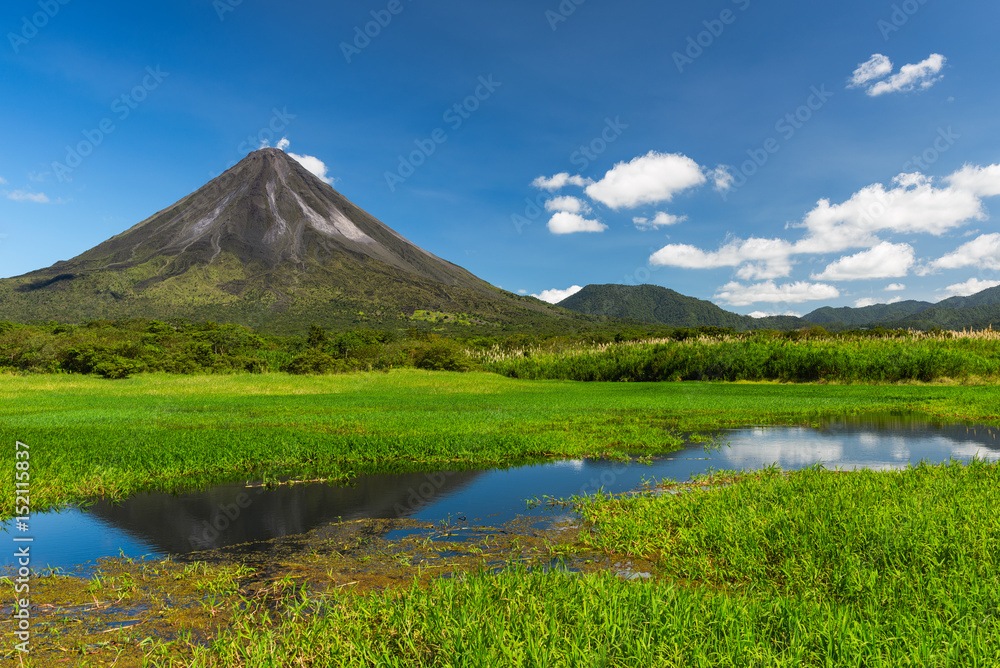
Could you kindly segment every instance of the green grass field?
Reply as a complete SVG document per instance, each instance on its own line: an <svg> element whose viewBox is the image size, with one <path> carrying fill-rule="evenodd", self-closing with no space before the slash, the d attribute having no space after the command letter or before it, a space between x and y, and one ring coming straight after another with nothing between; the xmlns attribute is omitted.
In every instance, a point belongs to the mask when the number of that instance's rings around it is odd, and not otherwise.
<svg viewBox="0 0 1000 668"><path fill-rule="evenodd" d="M29 444L32 510L96 495L117 498L142 489L167 489L258 477L342 478L359 472L505 466L551 457L601 456L670 451L682 444L679 434L752 424L802 424L824 415L893 410L993 423L1000 421L1000 390L997 386L913 385L823 385L687 383L590 383L516 380L485 373L455 373L400 370L391 372L309 377L280 374L176 376L146 373L120 382L75 375L0 376L0 436L7 445L0 456L0 485L14 489L14 440ZM0 496L0 517L13 515L13 495Z"/></svg>
<svg viewBox="0 0 1000 668"><path fill-rule="evenodd" d="M785 475L774 470L725 479L727 486L702 488L676 495L581 499L578 503L595 532L583 531L582 542L595 544L616 559L638 554L654 558L659 568L651 580L624 581L614 575L532 571L514 567L497 574L481 572L397 591L313 596L304 591L288 598L279 613L242 601L230 626L208 647L184 647L183 664L177 658L178 645L161 646L155 665L236 666L317 665L344 666L672 666L887 667L910 666L986 667L1000 665L1000 521L994 509L1000 504L1000 465L975 461L970 464L924 465L905 471L836 473L813 469Z"/></svg>

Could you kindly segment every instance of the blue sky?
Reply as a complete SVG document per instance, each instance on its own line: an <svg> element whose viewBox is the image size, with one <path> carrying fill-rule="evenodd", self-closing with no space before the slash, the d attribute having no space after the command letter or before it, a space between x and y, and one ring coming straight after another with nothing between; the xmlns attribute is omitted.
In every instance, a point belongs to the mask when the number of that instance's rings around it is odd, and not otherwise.
<svg viewBox="0 0 1000 668"><path fill-rule="evenodd" d="M1000 52L995 35L1000 9L994 0L947 3L937 0L766 3L761 0L691 2L511 0L501 3L407 0L278 3L261 0L179 0L163 3L8 0L0 11L4 151L0 152L0 277L17 275L76 255L186 196L264 143L283 146L359 205L419 245L508 290L547 296L589 283L655 283L742 313L806 313L814 308L916 299L932 301L1000 284L1000 231L990 209L1000 210Z"/></svg>

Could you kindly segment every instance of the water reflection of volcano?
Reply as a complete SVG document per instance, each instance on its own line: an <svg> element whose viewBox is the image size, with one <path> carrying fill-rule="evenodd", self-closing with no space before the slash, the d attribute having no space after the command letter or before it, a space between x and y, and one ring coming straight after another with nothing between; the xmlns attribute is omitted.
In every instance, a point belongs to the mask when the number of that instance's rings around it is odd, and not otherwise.
<svg viewBox="0 0 1000 668"><path fill-rule="evenodd" d="M217 486L207 490L174 495L162 493L139 494L117 504L99 501L88 508L88 513L165 553L179 554L305 533L319 526L332 522L365 518L406 518L434 501L466 487L483 473L478 471L446 472L360 476L348 486L317 484L282 486L270 489L234 484Z"/></svg>

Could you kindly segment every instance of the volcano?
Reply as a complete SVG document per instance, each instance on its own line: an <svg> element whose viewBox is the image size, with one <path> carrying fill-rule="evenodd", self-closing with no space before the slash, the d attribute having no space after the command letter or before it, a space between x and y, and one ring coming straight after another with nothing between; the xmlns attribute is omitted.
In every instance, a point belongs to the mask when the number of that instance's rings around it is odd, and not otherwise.
<svg viewBox="0 0 1000 668"><path fill-rule="evenodd" d="M129 317L169 318L174 317L239 323L275 332L300 331L314 322L326 326L400 324L431 311L441 318L508 328L567 316L537 300L508 293L415 245L358 207L278 148L266 148L251 153L237 165L182 200L78 256L43 269L0 281L0 320L55 320L70 322Z"/></svg>

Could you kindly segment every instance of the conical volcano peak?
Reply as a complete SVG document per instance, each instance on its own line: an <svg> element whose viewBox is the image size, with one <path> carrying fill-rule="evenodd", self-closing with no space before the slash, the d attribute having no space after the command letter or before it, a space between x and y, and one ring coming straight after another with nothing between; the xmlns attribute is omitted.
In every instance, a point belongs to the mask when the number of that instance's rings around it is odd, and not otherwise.
<svg viewBox="0 0 1000 668"><path fill-rule="evenodd" d="M232 168L191 195L127 231L68 262L89 270L111 266L128 266L145 262L154 256L174 257L173 265L186 268L194 264L212 264L228 256L258 271L270 271L288 264L304 271L307 264L346 254L356 259L365 258L387 264L403 271L451 284L482 284L470 274L420 249L356 206L279 148L264 148L251 153Z"/></svg>
<svg viewBox="0 0 1000 668"><path fill-rule="evenodd" d="M305 169L302 165L283 150L275 147L266 147L251 152L241 161L235 166L238 167L242 164L247 163L247 167L259 162L266 166L276 166L281 165L288 169L298 167Z"/></svg>
<svg viewBox="0 0 1000 668"><path fill-rule="evenodd" d="M274 322L278 313L329 314L355 319L362 312L375 310L394 320L405 319L418 310L491 314L548 311L536 305L526 305L461 268L420 248L358 207L280 148L263 148L253 152L205 186L149 218L72 259L14 279L18 312L45 314L37 317L75 319L168 314L205 319L246 321L248 313L256 313L257 322ZM41 299L54 303L72 293L71 304L37 309L30 303Z"/></svg>

